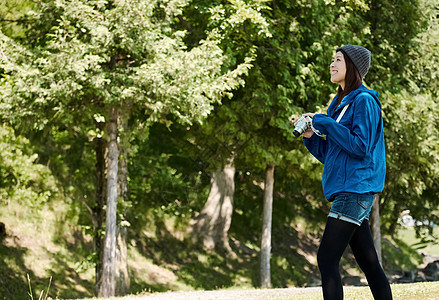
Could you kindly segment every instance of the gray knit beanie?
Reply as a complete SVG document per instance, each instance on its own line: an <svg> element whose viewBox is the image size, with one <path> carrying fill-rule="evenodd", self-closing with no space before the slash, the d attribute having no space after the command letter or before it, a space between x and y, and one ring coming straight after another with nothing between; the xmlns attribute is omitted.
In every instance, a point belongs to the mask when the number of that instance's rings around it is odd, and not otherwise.
<svg viewBox="0 0 439 300"><path fill-rule="evenodd" d="M371 61L371 52L367 49L361 46L348 44L337 49L336 52L341 50L345 52L349 57L352 61L358 71L361 78L362 79L364 78L368 71L370 67Z"/></svg>

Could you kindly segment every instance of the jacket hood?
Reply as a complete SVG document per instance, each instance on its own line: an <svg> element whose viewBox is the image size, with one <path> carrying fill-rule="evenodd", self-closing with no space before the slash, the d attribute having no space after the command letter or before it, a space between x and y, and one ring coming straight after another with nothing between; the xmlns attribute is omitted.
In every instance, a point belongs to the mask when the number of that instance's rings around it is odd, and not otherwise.
<svg viewBox="0 0 439 300"><path fill-rule="evenodd" d="M374 99L380 108L381 110L382 106L381 103L378 97L379 97L379 93L374 90L369 89L367 88L362 84L360 87L355 90L351 91L347 96L345 96L339 106L335 110L335 106L337 102L338 96L335 97L331 103L328 109L328 115L333 115L333 113L337 110L354 101L355 97L361 93L367 93L371 95Z"/></svg>

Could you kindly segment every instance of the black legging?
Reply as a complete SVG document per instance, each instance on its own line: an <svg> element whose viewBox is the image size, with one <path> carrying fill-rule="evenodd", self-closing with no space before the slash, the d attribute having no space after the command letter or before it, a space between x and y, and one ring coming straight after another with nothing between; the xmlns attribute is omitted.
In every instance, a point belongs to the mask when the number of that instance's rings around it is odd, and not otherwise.
<svg viewBox="0 0 439 300"><path fill-rule="evenodd" d="M325 300L338 300L343 299L343 289L339 269L339 262L346 247L349 244L357 262L364 273L375 300L381 299L386 300L392 299L391 288L379 262L373 242L368 220L364 220L360 227L352 223L328 217L326 226L317 255L318 265L321 273L323 294Z"/></svg>

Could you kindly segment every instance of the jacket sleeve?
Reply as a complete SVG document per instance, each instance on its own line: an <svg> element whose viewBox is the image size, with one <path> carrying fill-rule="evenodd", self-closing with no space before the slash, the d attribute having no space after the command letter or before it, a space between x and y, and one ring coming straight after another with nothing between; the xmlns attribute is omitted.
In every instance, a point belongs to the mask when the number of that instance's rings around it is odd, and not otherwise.
<svg viewBox="0 0 439 300"><path fill-rule="evenodd" d="M361 158L365 157L370 151L376 140L377 128L380 123L381 115L381 109L372 96L366 95L359 95L351 109L353 109L353 121L351 130L343 125L338 123L333 119L327 115L319 114L314 115L313 122L313 126L321 132L326 135L328 139L335 143L345 151L354 157Z"/></svg>
<svg viewBox="0 0 439 300"><path fill-rule="evenodd" d="M309 138L303 138L303 140L304 144L311 154L322 163L323 163L324 165L326 156L327 150L327 141L320 137L315 134L314 134Z"/></svg>

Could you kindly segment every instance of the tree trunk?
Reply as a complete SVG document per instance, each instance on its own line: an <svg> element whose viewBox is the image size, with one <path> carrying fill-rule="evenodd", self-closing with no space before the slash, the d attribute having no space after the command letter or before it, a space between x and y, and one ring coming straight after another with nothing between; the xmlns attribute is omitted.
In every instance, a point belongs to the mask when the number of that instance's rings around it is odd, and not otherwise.
<svg viewBox="0 0 439 300"><path fill-rule="evenodd" d="M266 169L266 177L264 190L263 211L262 236L261 240L260 273L260 286L264 288L268 288L271 286L270 265L271 241L272 216L273 198L274 176L274 163L268 163Z"/></svg>
<svg viewBox="0 0 439 300"><path fill-rule="evenodd" d="M129 293L130 285L130 279L128 270L127 235L127 226L119 225L117 229L117 238L116 261L116 268L115 272L116 282L116 295L121 296L127 295Z"/></svg>
<svg viewBox="0 0 439 300"><path fill-rule="evenodd" d="M118 157L118 150L117 135L118 131L117 126L117 119L118 113L116 108L112 108L108 126L108 132L110 139L108 146L108 166L107 195L106 227L105 234L105 240L104 255L102 279L102 283L100 287L99 296L104 297L111 297L115 295L115 264L116 240L117 201Z"/></svg>
<svg viewBox="0 0 439 300"><path fill-rule="evenodd" d="M120 220L117 226L117 239L115 276L116 280L116 295L121 296L128 294L130 286L130 279L128 269L127 239L126 209L127 205L124 205L129 202L128 195L128 175L127 152L127 148L128 142L125 134L127 131L127 119L121 116L119 120L119 125L122 129L123 133L119 135L121 141L119 144L120 147L119 152L119 161L118 184L118 193L121 200L122 198L122 220Z"/></svg>
<svg viewBox="0 0 439 300"><path fill-rule="evenodd" d="M204 248L209 249L213 249L218 246L221 247L229 253L233 255L233 252L228 242L228 232L231 223L233 210L234 184L235 167L233 166L233 157L223 169L217 171L212 174L211 181L210 192L208 198L204 207L200 213L195 219L195 223L192 228L192 236L193 242L201 242Z"/></svg>
<svg viewBox="0 0 439 300"><path fill-rule="evenodd" d="M103 233L102 235L104 216L104 208L106 196L106 155L107 145L105 139L99 136L96 140L95 150L96 154L96 204L93 208L93 212L92 216L94 229L94 250L97 256L95 271L95 295L98 295L101 283L103 267ZM97 123L97 128L102 132L104 129L106 123Z"/></svg>
<svg viewBox="0 0 439 300"><path fill-rule="evenodd" d="M381 242L380 223L379 200L379 195L377 194L376 193L374 202L371 213L371 225L370 223L373 239L373 240L376 250L380 264L382 265L382 261Z"/></svg>

